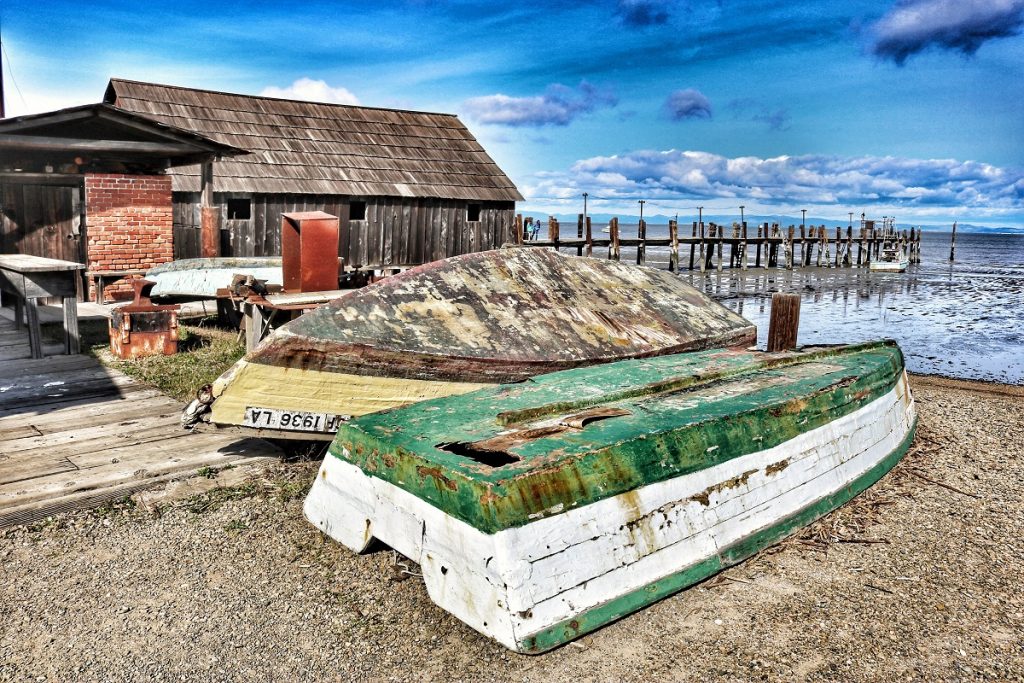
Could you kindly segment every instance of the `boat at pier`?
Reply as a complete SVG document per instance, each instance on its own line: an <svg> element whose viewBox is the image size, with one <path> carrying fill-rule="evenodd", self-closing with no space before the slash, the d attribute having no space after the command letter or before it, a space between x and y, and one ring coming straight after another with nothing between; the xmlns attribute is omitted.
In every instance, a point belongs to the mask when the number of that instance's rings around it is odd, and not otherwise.
<svg viewBox="0 0 1024 683"><path fill-rule="evenodd" d="M905 272L909 265L909 258L904 248L895 242L885 242L882 247L880 256L869 264L869 269L873 271L890 272Z"/></svg>
<svg viewBox="0 0 1024 683"><path fill-rule="evenodd" d="M901 351L893 341L867 344L770 353L731 349L716 349L579 368L368 415L341 425L305 502L305 517L322 531L357 553L378 539L419 564L431 599L473 628L517 652L536 653L551 649L666 597L756 553L848 501L883 476L907 451L917 424Z"/></svg>
<svg viewBox="0 0 1024 683"><path fill-rule="evenodd" d="M746 347L756 342L755 326L667 272L610 261L563 255L547 249L515 248L468 254L420 266L349 293L280 327L212 384L210 411L201 417L206 424L277 438L331 439L340 423L351 417L442 396L461 394L496 384L522 381L543 373L627 359L719 347Z"/></svg>

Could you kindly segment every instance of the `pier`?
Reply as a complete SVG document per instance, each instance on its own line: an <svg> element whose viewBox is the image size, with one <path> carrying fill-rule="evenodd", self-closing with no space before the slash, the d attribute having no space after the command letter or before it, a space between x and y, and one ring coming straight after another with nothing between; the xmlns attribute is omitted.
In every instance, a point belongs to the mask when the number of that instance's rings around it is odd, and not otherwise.
<svg viewBox="0 0 1024 683"><path fill-rule="evenodd" d="M624 248L635 248L635 263L647 265L647 247L665 247L669 248L668 269L674 273L682 270L721 271L726 268L784 268L788 270L801 267L866 267L881 254L884 245L893 245L905 251L911 263L920 263L921 230L897 230L892 219L886 219L879 225L873 220L862 220L856 234L852 225L841 227L790 225L786 228L777 223L763 223L750 228L746 221L728 226L696 220L680 230L680 222L670 219L668 237L647 237L647 222L642 219L636 224L636 237L623 236L618 218L612 218L608 225L608 237L594 237L591 219L579 213L575 236L563 236L561 223L554 217L547 218L547 237L541 239L536 219L516 214L517 244L558 249L575 249L577 255L622 260Z"/></svg>

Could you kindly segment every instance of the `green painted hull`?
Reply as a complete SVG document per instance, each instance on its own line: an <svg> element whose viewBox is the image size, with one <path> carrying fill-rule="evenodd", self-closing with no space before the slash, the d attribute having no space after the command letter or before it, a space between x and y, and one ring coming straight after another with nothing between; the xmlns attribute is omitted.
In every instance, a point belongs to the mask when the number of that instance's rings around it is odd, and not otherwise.
<svg viewBox="0 0 1024 683"><path fill-rule="evenodd" d="M484 533L494 533L655 483L697 472L741 456L770 448L861 408L892 390L904 371L902 354L894 342L876 343L779 354L718 350L630 361L545 375L524 383L491 388L361 417L341 427L327 456L342 459L409 492Z"/></svg>

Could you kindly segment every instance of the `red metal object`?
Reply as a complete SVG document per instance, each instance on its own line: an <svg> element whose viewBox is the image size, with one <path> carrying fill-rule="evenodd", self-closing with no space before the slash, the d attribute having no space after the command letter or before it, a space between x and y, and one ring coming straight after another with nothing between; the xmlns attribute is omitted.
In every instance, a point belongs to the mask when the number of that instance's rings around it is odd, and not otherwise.
<svg viewBox="0 0 1024 683"><path fill-rule="evenodd" d="M112 353L122 359L127 359L151 355L172 355L177 352L178 336L178 305L155 305L142 293L148 288L154 285L154 282L142 279L132 280L135 291L134 299L131 303L116 307L112 311L109 327L110 348Z"/></svg>
<svg viewBox="0 0 1024 683"><path fill-rule="evenodd" d="M282 213L282 257L283 283L285 291L296 292L328 291L337 289L339 280L338 252L339 242L339 219L322 211Z"/></svg>

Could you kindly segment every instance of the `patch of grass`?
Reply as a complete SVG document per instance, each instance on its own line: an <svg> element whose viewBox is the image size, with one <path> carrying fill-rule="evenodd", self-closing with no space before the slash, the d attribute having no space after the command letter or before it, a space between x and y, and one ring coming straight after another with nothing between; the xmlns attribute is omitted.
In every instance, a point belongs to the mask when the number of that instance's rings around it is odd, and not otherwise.
<svg viewBox="0 0 1024 683"><path fill-rule="evenodd" d="M199 477L210 479L215 479L221 471L229 470L234 468L234 465L230 464L221 467L215 467L205 466L198 469L196 473Z"/></svg>
<svg viewBox="0 0 1024 683"><path fill-rule="evenodd" d="M238 340L236 332L207 327L183 325L179 327L179 353L172 356L152 356L130 360L116 359L108 353L100 353L101 360L120 371L156 388L179 401L186 402L191 401L200 387L213 381L245 354L244 343Z"/></svg>
<svg viewBox="0 0 1024 683"><path fill-rule="evenodd" d="M224 527L225 531L232 532L240 532L246 530L248 527L244 521L240 519L236 519L228 522Z"/></svg>

